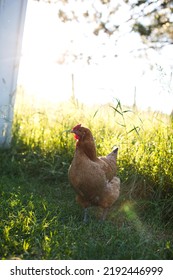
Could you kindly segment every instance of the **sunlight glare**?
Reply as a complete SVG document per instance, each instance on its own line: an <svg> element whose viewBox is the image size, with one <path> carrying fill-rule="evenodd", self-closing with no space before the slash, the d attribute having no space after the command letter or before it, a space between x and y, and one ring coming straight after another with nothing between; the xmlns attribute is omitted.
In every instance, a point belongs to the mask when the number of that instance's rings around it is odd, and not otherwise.
<svg viewBox="0 0 173 280"><path fill-rule="evenodd" d="M128 202L128 201L123 205L122 210L126 215L127 219L131 222L132 222L135 228L139 233L140 234L144 234L146 232L144 227L140 219L135 211L134 207L132 202Z"/></svg>
<svg viewBox="0 0 173 280"><path fill-rule="evenodd" d="M74 85L75 98L80 102L91 105L108 103L117 98L121 100L122 104L130 106L134 104L135 93L138 108L146 109L150 107L154 110L159 110L163 112L170 113L172 109L173 97L170 93L173 85L173 81L169 78L170 68L167 66L168 76L163 78L163 84L155 70L150 70L150 65L147 60L140 58L135 58L130 52L134 47L135 44L140 45L139 37L135 34L130 34L118 41L116 48L119 52L119 57L114 57L115 47L112 39L106 41L105 34L90 37L93 26L87 25L82 21L76 24L72 22L64 24L58 20L57 10L55 4L51 4L29 0L26 17L21 60L18 79L18 85L23 87L26 95L34 97L37 101L42 100L55 103L69 100L72 95ZM83 53L84 57L90 54L99 64L90 66L82 60L77 62L70 62L74 53ZM149 55L154 60L149 63L155 63L158 59L153 52ZM103 50L107 58L100 60ZM74 78L74 84L72 84L72 74ZM67 60L65 64L65 54Z"/></svg>

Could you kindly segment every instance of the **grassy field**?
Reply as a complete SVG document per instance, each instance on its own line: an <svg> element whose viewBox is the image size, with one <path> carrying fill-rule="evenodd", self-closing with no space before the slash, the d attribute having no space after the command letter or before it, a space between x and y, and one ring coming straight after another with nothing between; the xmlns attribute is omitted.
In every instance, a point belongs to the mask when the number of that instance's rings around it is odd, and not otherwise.
<svg viewBox="0 0 173 280"><path fill-rule="evenodd" d="M158 113L137 111L122 107L118 100L111 104L93 108L85 107L74 100L65 104L61 104L52 110L47 104L46 109L21 104L17 102L13 132L12 147L8 150L0 150L0 259L6 259L149 259L173 259L173 237L172 233L173 225L173 123L170 117ZM118 166L118 175L121 179L121 196L109 214L108 218L103 224L99 220L99 209L90 209L90 218L87 224L83 224L83 210L75 203L75 193L69 184L67 176L68 168L72 159L75 147L75 142L69 130L78 123L88 126L92 131L96 141L98 155L105 155L111 151L115 145L119 147Z"/></svg>

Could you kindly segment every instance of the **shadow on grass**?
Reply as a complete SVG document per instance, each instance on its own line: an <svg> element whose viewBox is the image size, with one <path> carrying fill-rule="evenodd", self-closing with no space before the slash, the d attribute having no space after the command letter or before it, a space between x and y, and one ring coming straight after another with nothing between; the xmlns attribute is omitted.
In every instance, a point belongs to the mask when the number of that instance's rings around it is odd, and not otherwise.
<svg viewBox="0 0 173 280"><path fill-rule="evenodd" d="M30 165L18 155L6 151L6 158L1 166L0 191L1 192L0 201L1 208L0 215L0 249L1 259L9 259L13 258L28 259L173 259L173 243L172 236L169 232L169 228L160 216L160 206L148 200L138 200L130 199L123 191L119 200L109 214L108 220L103 223L99 223L97 212L91 208L90 213L90 219L87 225L83 223L83 213L80 207L75 203L75 195L67 180L66 169L60 177L53 174L52 179L41 176L41 170L33 173L27 169ZM43 167L38 160L37 170ZM1 151L1 157L4 158L5 154Z"/></svg>

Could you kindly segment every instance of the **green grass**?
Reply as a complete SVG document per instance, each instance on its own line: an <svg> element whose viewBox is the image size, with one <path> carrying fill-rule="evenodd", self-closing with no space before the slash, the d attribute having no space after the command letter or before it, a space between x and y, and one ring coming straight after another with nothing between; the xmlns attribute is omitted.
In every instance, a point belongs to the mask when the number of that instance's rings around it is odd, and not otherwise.
<svg viewBox="0 0 173 280"><path fill-rule="evenodd" d="M25 114L23 114L23 108L17 103L13 132L12 147L8 150L0 150L0 156L0 259L7 259L19 258L24 259L173 259L173 239L172 235L173 211L173 126L170 117L156 113L146 113L124 109L118 100L113 104L96 108L89 108L76 103L62 104L52 113L42 108L33 108L25 105ZM87 224L83 224L83 210L75 203L75 194L68 181L67 174L68 168L72 159L75 147L73 136L69 133L69 129L79 122L91 128L95 137L98 154L105 155L111 151L114 145L119 146L118 168L118 174L121 179L121 196L109 214L108 218L103 224L99 220L100 210L90 209L90 218Z"/></svg>

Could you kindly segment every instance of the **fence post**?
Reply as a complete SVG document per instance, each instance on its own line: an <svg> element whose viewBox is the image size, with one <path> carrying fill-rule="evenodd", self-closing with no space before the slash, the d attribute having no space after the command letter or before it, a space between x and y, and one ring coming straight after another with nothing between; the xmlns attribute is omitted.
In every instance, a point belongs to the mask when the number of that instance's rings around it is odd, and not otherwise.
<svg viewBox="0 0 173 280"><path fill-rule="evenodd" d="M27 0L0 0L0 147L7 148L10 146L11 140L11 132L13 119L14 105L16 92L17 80L20 58L22 41L24 25L25 18L27 5Z"/></svg>

